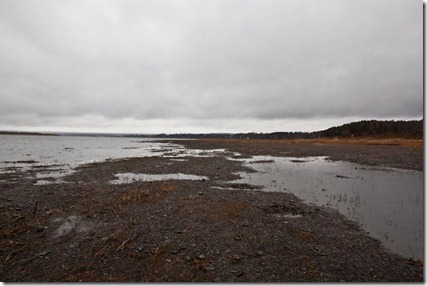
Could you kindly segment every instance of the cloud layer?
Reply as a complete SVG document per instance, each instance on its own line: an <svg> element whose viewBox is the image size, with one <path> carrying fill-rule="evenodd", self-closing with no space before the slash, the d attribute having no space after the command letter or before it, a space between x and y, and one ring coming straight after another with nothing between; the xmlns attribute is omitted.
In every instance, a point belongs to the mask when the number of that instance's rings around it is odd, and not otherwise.
<svg viewBox="0 0 427 286"><path fill-rule="evenodd" d="M88 1L42 0L38 1L2 0L0 7L0 127L67 128L91 128L98 131L107 130L109 126L126 131L131 121L135 123L133 131L146 132L141 125L157 124L156 132L171 126L169 122L177 122L175 131L201 130L215 132L223 130L250 131L250 126L273 130L286 130L278 123L303 122L349 118L420 118L423 113L423 10L421 1L409 0L321 0L160 0Z"/></svg>

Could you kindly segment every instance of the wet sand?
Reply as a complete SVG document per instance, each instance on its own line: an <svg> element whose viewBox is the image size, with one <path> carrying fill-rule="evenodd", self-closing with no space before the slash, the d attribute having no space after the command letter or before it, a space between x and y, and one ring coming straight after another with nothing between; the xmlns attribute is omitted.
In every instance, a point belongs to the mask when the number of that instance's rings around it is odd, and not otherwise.
<svg viewBox="0 0 427 286"><path fill-rule="evenodd" d="M0 174L1 225L0 250L0 279L7 282L18 281L102 281L135 282L159 281L163 282L194 281L237 282L274 282L321 281L328 282L357 281L423 281L423 264L391 253L376 240L370 237L357 225L331 209L304 204L293 195L284 193L268 193L257 191L257 187L245 184L227 184L232 180L240 178L233 173L250 170L237 161L227 160L224 154L212 157L188 157L179 161L166 155L149 158L129 158L85 165L64 178L65 184L34 185L33 171ZM174 143L197 149L224 149L241 153L239 157L263 155L302 157L307 156L329 156L334 160L343 160L374 165L423 170L423 150L421 146L398 145L343 144L308 141L302 142L255 140L178 140ZM173 174L181 173L207 177L210 179L153 181L145 182L136 180L128 184L112 184L116 173Z"/></svg>

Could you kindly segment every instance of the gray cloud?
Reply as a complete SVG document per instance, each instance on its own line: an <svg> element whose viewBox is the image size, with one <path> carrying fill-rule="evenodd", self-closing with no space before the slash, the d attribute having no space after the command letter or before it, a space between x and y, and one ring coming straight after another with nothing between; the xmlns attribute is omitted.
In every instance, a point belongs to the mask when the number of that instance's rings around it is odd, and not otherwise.
<svg viewBox="0 0 427 286"><path fill-rule="evenodd" d="M284 130L277 122L303 121L308 124L312 121L349 118L420 118L423 113L423 66L422 2L413 0L321 0L219 0L81 1L43 0L32 2L20 0L2 0L0 6L0 127L18 126L76 128L82 127L103 128L125 122L153 122L164 127L172 120L178 122L176 131L197 129L201 125L207 132L228 129L221 122L227 122L236 131L249 129L258 119L260 128Z"/></svg>

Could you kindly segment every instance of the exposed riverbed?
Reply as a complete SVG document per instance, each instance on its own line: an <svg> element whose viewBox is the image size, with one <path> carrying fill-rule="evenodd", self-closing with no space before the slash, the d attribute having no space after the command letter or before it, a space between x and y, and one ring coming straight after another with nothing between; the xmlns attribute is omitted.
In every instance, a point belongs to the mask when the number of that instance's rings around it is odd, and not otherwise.
<svg viewBox="0 0 427 286"><path fill-rule="evenodd" d="M376 161L366 166L336 160L364 149L365 155L358 155L354 161L362 160L370 149L360 146L316 148L241 141L155 141L124 138L95 138L16 136L0 136L4 147L0 152L0 193L1 207L0 273L3 281L215 281L219 282L354 281L423 281L423 263L417 260L423 257L423 232L422 212L424 205L422 172L391 169L402 163L384 164L396 152L415 162L417 150L393 147L382 150L375 146ZM333 151L335 162L325 159L329 151Z"/></svg>

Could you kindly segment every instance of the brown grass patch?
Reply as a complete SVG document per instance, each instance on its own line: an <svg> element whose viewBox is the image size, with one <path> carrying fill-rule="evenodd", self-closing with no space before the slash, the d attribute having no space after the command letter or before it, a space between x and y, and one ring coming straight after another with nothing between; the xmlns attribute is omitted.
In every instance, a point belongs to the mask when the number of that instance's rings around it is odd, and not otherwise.
<svg viewBox="0 0 427 286"><path fill-rule="evenodd" d="M119 198L120 203L127 204L138 202L152 202L157 200L162 196L162 192L155 192L143 189L134 189L120 195Z"/></svg>
<svg viewBox="0 0 427 286"><path fill-rule="evenodd" d="M327 138L305 139L200 139L213 142L245 143L250 144L257 143L286 144L317 145L392 145L409 147L422 148L423 146L423 139L390 138L359 137L355 138Z"/></svg>
<svg viewBox="0 0 427 286"><path fill-rule="evenodd" d="M317 274L318 270L315 264L310 257L306 255L302 255L297 258L301 264L299 268L300 268L300 271L304 273L308 276L310 277L314 277Z"/></svg>
<svg viewBox="0 0 427 286"><path fill-rule="evenodd" d="M303 241L311 242L315 242L316 239L313 233L308 231L305 231L297 227L290 225L289 224L289 229L291 232L293 234Z"/></svg>
<svg viewBox="0 0 427 286"><path fill-rule="evenodd" d="M161 191L169 192L172 191L176 191L177 189L176 185L172 184L163 184L160 188Z"/></svg>
<svg viewBox="0 0 427 286"><path fill-rule="evenodd" d="M242 215L242 214L249 206L249 204L245 202L237 201L228 201L224 202L219 202L208 206L205 212L206 217L212 219L231 219L236 218Z"/></svg>

